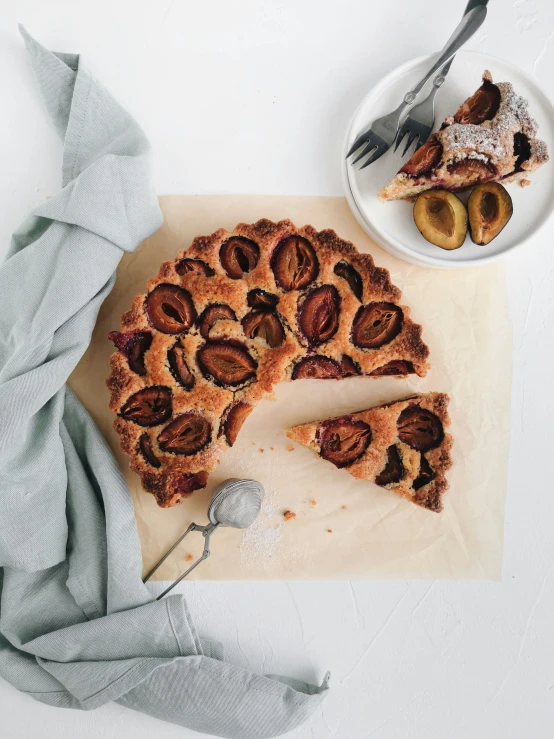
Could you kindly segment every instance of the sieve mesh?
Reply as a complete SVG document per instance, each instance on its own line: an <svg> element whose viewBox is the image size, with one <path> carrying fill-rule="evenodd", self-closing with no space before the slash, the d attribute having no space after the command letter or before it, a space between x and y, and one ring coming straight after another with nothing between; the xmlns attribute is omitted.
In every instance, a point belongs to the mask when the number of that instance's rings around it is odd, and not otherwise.
<svg viewBox="0 0 554 739"><path fill-rule="evenodd" d="M213 524L242 529L247 528L253 523L260 511L264 495L264 490L261 484L253 480L231 480L224 483L215 489L210 507L208 511L208 517Z"/></svg>

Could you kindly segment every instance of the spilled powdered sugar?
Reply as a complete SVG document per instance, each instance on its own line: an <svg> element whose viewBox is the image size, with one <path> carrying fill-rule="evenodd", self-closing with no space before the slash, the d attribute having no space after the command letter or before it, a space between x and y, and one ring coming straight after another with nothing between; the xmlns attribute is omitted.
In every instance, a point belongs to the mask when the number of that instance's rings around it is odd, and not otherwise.
<svg viewBox="0 0 554 739"><path fill-rule="evenodd" d="M275 489L266 489L265 495L260 514L251 527L245 530L240 548L241 562L241 567L248 567L249 563L254 562L258 565L262 564L264 568L268 565L273 557L278 555L280 548L283 527L285 523L283 516L282 506L278 505Z"/></svg>
<svg viewBox="0 0 554 739"><path fill-rule="evenodd" d="M240 546L240 567L247 569L249 565L255 563L257 567L261 566L266 569L273 558L279 554L281 547L282 531L285 524L283 503L279 504L273 470L273 460L264 465L264 476L260 480L264 487L265 493L260 513L252 525L243 531L243 536ZM250 478L255 467L254 460L261 452L254 443L252 448L244 450L240 457L233 461L233 472L235 477Z"/></svg>
<svg viewBox="0 0 554 739"><path fill-rule="evenodd" d="M284 527L298 526L298 521L286 522L284 515L288 507L285 490L283 495L277 492L281 487L278 471L283 462L279 457L276 448L265 446L263 473L258 478L264 487L265 494L260 513L252 525L243 531L243 536L239 548L241 569L247 569L253 565L265 571L273 570L277 562L279 566L303 559L308 555L307 545L303 543L299 534L293 538L293 543L288 535L284 541ZM233 462L234 474L238 477L251 477L256 467L252 460L260 457L261 448L254 444L251 448L243 451L240 458ZM296 507L297 514L302 519L301 511Z"/></svg>

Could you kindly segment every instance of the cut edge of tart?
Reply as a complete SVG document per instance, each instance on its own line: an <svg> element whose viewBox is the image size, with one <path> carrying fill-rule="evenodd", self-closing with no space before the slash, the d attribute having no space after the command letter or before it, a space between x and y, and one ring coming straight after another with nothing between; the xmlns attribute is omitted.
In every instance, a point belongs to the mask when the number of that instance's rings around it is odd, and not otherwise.
<svg viewBox="0 0 554 739"><path fill-rule="evenodd" d="M537 138L538 124L529 114L527 101L515 93L512 84L507 82L494 83L490 72L485 70L481 87L465 101L454 115L446 118L441 127L412 156L378 195L381 200L410 199L427 190L440 189L455 192L467 189L481 183L495 181L505 183L525 178L549 160L546 143Z"/></svg>
<svg viewBox="0 0 554 739"><path fill-rule="evenodd" d="M375 266L371 255L362 253L331 230L316 231L311 225L299 229L287 219L276 223L263 219L254 224L240 224L231 232L221 229L212 234L195 238L189 249L178 252L175 260L162 263L158 275L147 283L147 293L137 295L121 320L121 329L109 335L118 350L111 355L111 373L106 383L110 391L110 409L118 415L113 426L120 435L121 450L131 457L130 467L140 475L143 489L153 494L161 507L173 506L205 485L222 452L234 444L240 428L259 400L271 393L278 382L307 378L338 379L355 376L426 375L429 349L421 338L421 327L410 318L410 308L400 304L401 292L391 282L389 272Z"/></svg>
<svg viewBox="0 0 554 739"><path fill-rule="evenodd" d="M294 426L286 432L290 439L311 449L324 459L358 479L367 480L387 489L419 506L439 513L443 508L442 497L449 485L445 474L452 465L451 453L453 438L446 430L450 424L448 413L449 396L442 392L415 395L399 401L357 412Z"/></svg>

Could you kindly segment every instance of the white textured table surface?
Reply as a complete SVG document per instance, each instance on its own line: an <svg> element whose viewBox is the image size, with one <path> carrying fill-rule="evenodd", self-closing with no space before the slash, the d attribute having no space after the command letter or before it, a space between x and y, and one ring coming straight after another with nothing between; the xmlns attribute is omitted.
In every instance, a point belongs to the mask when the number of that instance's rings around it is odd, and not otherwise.
<svg viewBox="0 0 554 739"><path fill-rule="evenodd" d="M155 184L159 193L231 192L341 195L339 148L346 124L365 91L396 64L440 47L461 15L466 0L400 0L380 4L359 0L156 0L99 0L75 3L68 0L3 0L0 18L1 161L0 194L0 250L28 210L60 187L60 144L46 118L15 26L19 20L50 49L82 52L86 64L142 124L153 143ZM550 469L554 431L554 396L552 392L554 299L554 225L534 243L509 259L507 266L514 326L513 436L507 511L504 575L501 583L426 582L191 584L186 589L201 632L226 642L231 660L253 669L318 680L326 669L333 671L332 692L313 722L290 735L291 739L489 739L551 736L554 714L554 486ZM44 707L0 682L0 739L140 739L200 736L112 704L90 714ZM507 58L532 73L554 99L554 3L550 0L491 0L488 20L470 47Z"/></svg>

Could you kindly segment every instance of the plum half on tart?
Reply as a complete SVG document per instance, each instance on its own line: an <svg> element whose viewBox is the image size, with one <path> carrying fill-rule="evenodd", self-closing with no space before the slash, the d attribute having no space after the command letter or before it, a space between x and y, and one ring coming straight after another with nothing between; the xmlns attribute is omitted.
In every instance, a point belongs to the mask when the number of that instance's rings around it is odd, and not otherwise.
<svg viewBox="0 0 554 739"><path fill-rule="evenodd" d="M441 393L430 393L350 414L295 426L287 431L287 436L292 440L312 449L324 459L345 470L355 478L371 481L420 506L435 512L442 511L442 495L449 488L445 474L452 464L450 453L453 439L445 430L449 425L448 407L449 396Z"/></svg>
<svg viewBox="0 0 554 739"><path fill-rule="evenodd" d="M429 189L441 189L455 192L470 188L480 183L495 181L509 182L524 178L549 160L546 144L537 138L537 123L529 114L527 101L515 93L511 83L493 83L490 72L485 70L481 87L463 103L455 115L447 118L442 125L412 156L379 194L381 200L394 200L412 198Z"/></svg>
<svg viewBox="0 0 554 739"><path fill-rule="evenodd" d="M148 282L147 293L136 296L129 311L122 315L120 331L109 334L118 350L111 357L111 374L106 383L111 393L110 408L119 415L113 425L120 435L122 450L131 457L130 467L140 475L143 488L154 495L160 507L169 507L206 485L208 473L216 467L221 452L234 443L241 426L254 406L281 381L309 378L338 379L358 375L372 376L426 374L428 349L421 339L421 327L411 320L409 308L399 304L401 293L391 282L388 271L375 266L370 255L361 253L330 230L316 231L311 225L298 229L289 220L276 223L263 219L252 225L240 224L231 232L221 229L209 236L195 238L189 249L180 252L174 261L162 264L158 276Z"/></svg>

